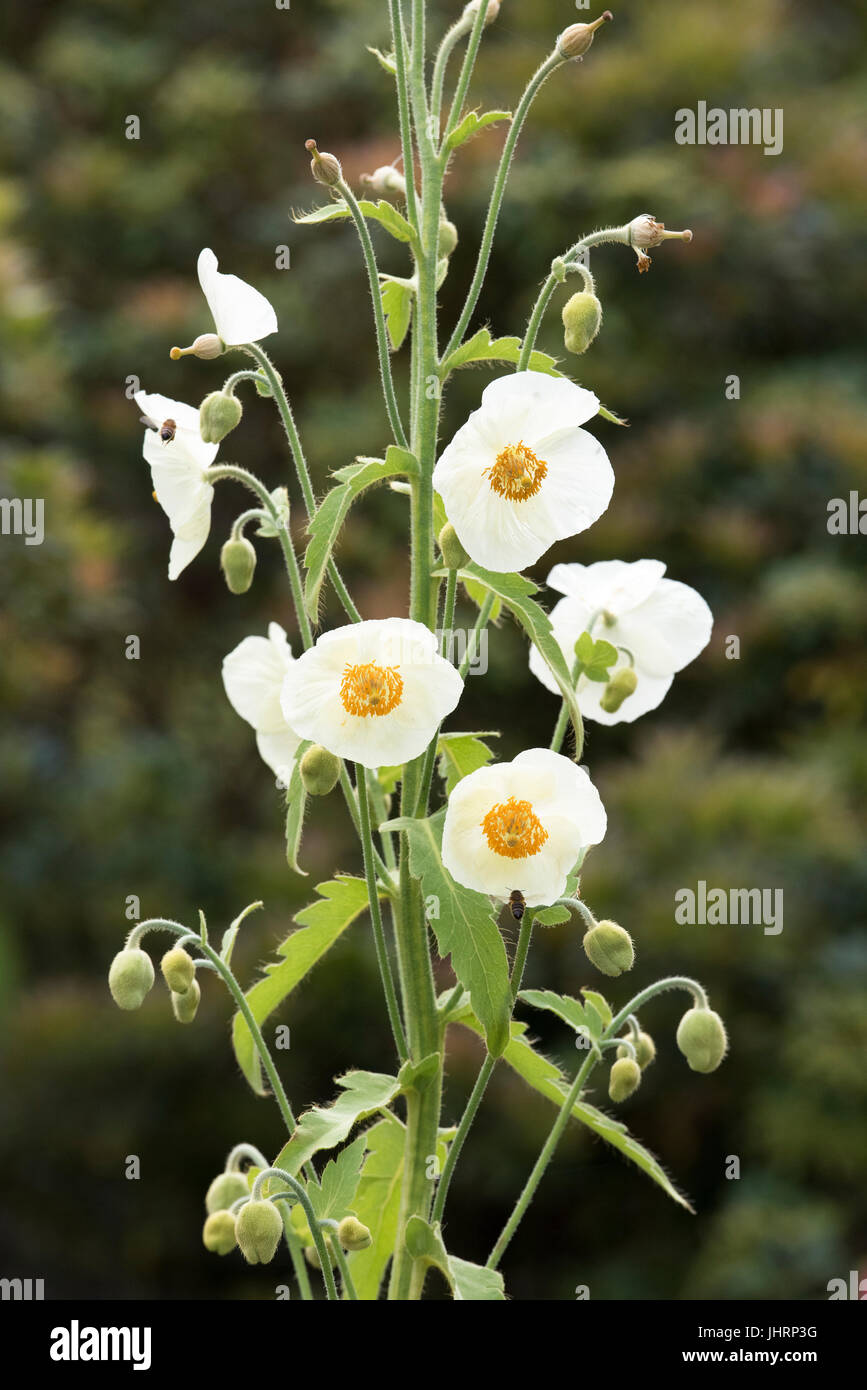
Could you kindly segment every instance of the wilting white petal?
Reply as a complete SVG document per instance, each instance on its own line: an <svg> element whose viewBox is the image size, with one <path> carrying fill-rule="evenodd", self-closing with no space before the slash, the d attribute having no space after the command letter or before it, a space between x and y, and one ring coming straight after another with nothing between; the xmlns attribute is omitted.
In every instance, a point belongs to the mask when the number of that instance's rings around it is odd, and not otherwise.
<svg viewBox="0 0 867 1390"><path fill-rule="evenodd" d="M264 295L235 275L219 272L217 257L211 249L205 248L200 252L197 269L201 287L213 316L217 334L227 346L235 346L250 342L257 342L277 331L278 327L275 311Z"/></svg>

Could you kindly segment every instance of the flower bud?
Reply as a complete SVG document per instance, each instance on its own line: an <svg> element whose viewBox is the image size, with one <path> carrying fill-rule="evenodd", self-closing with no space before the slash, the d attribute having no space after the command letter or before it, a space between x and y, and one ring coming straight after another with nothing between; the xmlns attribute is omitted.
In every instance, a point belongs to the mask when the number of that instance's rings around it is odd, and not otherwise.
<svg viewBox="0 0 867 1390"><path fill-rule="evenodd" d="M392 165L378 167L371 175L365 174L361 175L361 183L368 187L372 193L381 198L396 195L403 197L406 193L406 181L404 175Z"/></svg>
<svg viewBox="0 0 867 1390"><path fill-rule="evenodd" d="M556 47L562 58L571 60L579 58L588 50L592 43L595 32L603 24L613 19L611 12L606 10L601 16L590 24L580 23L569 26L559 37Z"/></svg>
<svg viewBox="0 0 867 1390"><path fill-rule="evenodd" d="M562 311L562 319L565 331L565 345L567 350L577 355L585 352L597 335L602 321L602 307L598 298L586 289L573 295L567 302Z"/></svg>
<svg viewBox="0 0 867 1390"><path fill-rule="evenodd" d="M250 1189L245 1175L239 1172L223 1172L213 1179L209 1187L205 1199L206 1211L210 1214L228 1209L233 1203L243 1197L249 1196Z"/></svg>
<svg viewBox="0 0 867 1390"><path fill-rule="evenodd" d="M609 714L617 711L628 697L633 694L637 686L637 677L634 670L630 667L624 667L613 676L606 686L600 699L600 708Z"/></svg>
<svg viewBox="0 0 867 1390"><path fill-rule="evenodd" d="M251 587L257 560L256 552L252 543L246 537L230 538L222 547L220 559L221 568L229 591L236 595L246 593Z"/></svg>
<svg viewBox="0 0 867 1390"><path fill-rule="evenodd" d="M196 1016L201 996L201 991L198 981L194 979L188 989L183 993L172 992L171 997L172 1006L175 1017L178 1022L185 1024L193 1022Z"/></svg>
<svg viewBox="0 0 867 1390"><path fill-rule="evenodd" d="M321 1270L322 1266L318 1250L315 1245L310 1245L305 1247L305 1257L313 1269ZM330 1262L333 1268L336 1261L336 1257L333 1245L330 1237L325 1237L325 1243L327 1252L330 1258Z"/></svg>
<svg viewBox="0 0 867 1390"><path fill-rule="evenodd" d="M634 947L629 933L619 925L608 919L598 923L586 933L583 939L583 945L585 952L592 964L605 975L615 977L631 969L634 962Z"/></svg>
<svg viewBox="0 0 867 1390"><path fill-rule="evenodd" d="M155 976L153 965L149 955L141 949L134 948L121 950L114 958L110 967L108 980L111 994L118 1007L124 1010L133 1010L140 1007L145 997L153 985Z"/></svg>
<svg viewBox="0 0 867 1390"><path fill-rule="evenodd" d="M236 1246L236 1220L234 1215L227 1210L220 1210L207 1216L203 1227L202 1238L206 1249L213 1253L225 1255L231 1252Z"/></svg>
<svg viewBox="0 0 867 1390"><path fill-rule="evenodd" d="M683 1054L692 1070L705 1074L716 1070L725 1056L728 1044L725 1028L717 1012L694 1005L681 1019L676 1036L677 1046Z"/></svg>
<svg viewBox="0 0 867 1390"><path fill-rule="evenodd" d="M268 1263L274 1258L284 1228L281 1215L274 1203L266 1200L252 1200L240 1208L236 1221L236 1241L249 1264Z"/></svg>
<svg viewBox="0 0 867 1390"><path fill-rule="evenodd" d="M642 1071L654 1061L656 1054L656 1048L652 1038L648 1033L641 1031L636 1039L631 1033L626 1035L633 1044L636 1055L635 1059ZM624 1047L619 1047L617 1053L617 1058L629 1057L629 1051Z"/></svg>
<svg viewBox="0 0 867 1390"><path fill-rule="evenodd" d="M372 1245L372 1236L370 1230L354 1217L350 1215L340 1221L337 1234L341 1245L350 1252L364 1249Z"/></svg>
<svg viewBox="0 0 867 1390"><path fill-rule="evenodd" d="M489 0L488 6L485 17L484 25L487 27L493 23L499 15L501 0ZM480 8L480 0L469 0L464 9L462 14L473 22Z"/></svg>
<svg viewBox="0 0 867 1390"><path fill-rule="evenodd" d="M310 139L305 142L305 148L312 154L311 165L311 171L315 180L328 187L333 187L342 181L342 168L336 157L328 153L320 153L314 140Z"/></svg>
<svg viewBox="0 0 867 1390"><path fill-rule="evenodd" d="M450 257L458 243L458 233L455 224L444 218L439 224L438 243L438 249L437 254L439 259Z"/></svg>
<svg viewBox="0 0 867 1390"><path fill-rule="evenodd" d="M174 947L165 953L161 961L161 971L168 986L174 993L185 994L195 979L195 967L192 957L181 947Z"/></svg>
<svg viewBox="0 0 867 1390"><path fill-rule="evenodd" d="M214 333L209 333L198 336L190 346L185 348L173 347L170 351L171 360L178 360L187 355L194 355L201 359L210 360L222 355L226 351L224 342Z"/></svg>
<svg viewBox="0 0 867 1390"><path fill-rule="evenodd" d="M321 745L314 744L306 750L301 759L299 769L303 787L308 794L315 796L328 795L335 787L339 779L342 761Z"/></svg>
<svg viewBox="0 0 867 1390"><path fill-rule="evenodd" d="M216 391L209 394L201 404L199 411L200 434L205 443L219 443L240 423L243 412L241 403L233 394L222 391Z"/></svg>
<svg viewBox="0 0 867 1390"><path fill-rule="evenodd" d="M448 569L462 569L469 563L469 556L462 545L452 524L448 521L439 534L438 542L444 564Z"/></svg>
<svg viewBox="0 0 867 1390"><path fill-rule="evenodd" d="M611 1100L618 1103L623 1101L636 1091L641 1081L641 1071L637 1062L627 1057L615 1061L610 1071L608 1092Z"/></svg>

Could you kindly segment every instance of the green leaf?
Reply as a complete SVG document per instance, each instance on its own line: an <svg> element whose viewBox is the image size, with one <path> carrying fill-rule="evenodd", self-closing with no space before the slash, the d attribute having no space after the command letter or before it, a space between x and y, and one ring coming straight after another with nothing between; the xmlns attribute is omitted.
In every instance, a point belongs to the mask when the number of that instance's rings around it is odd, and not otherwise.
<svg viewBox="0 0 867 1390"><path fill-rule="evenodd" d="M292 932L277 950L283 960L267 965L265 977L252 986L245 996L254 1018L260 1027L329 949L343 932L370 905L364 880L342 875L334 880L317 885L318 898L295 916L299 929ZM245 1019L239 1012L233 1020L233 1047L238 1064L252 1088L259 1095L267 1095L258 1054Z"/></svg>
<svg viewBox="0 0 867 1390"><path fill-rule="evenodd" d="M572 1115L626 1157L662 1188L669 1197L690 1212L694 1209L673 1184L656 1158L631 1135L624 1125L580 1099L573 1107ZM565 1100L569 1085L559 1068L534 1050L524 1036L528 1025L514 1021L511 1026L511 1039L503 1055L504 1060L533 1088L560 1108ZM481 1036L483 1029L468 1007L452 1016L451 1022L460 1022Z"/></svg>
<svg viewBox="0 0 867 1390"><path fill-rule="evenodd" d="M440 375L443 380L455 369L478 362L491 361L503 361L517 364L521 353L522 341L517 337L504 337L494 340L486 326L456 348L440 366ZM530 356L529 369L557 376L563 375L557 370L556 359L539 351L534 351Z"/></svg>
<svg viewBox="0 0 867 1390"><path fill-rule="evenodd" d="M519 995L520 999L534 1007L554 1013L576 1031L581 1031L589 1026L588 1016L583 1005L576 999L570 996L561 995L549 990L522 990Z"/></svg>
<svg viewBox="0 0 867 1390"><path fill-rule="evenodd" d="M398 784L402 779L404 772L404 765L395 765L377 768L377 781L386 795L393 795Z"/></svg>
<svg viewBox="0 0 867 1390"><path fill-rule="evenodd" d="M308 526L310 540L305 553L305 565L308 572L305 589L305 607L312 620L316 617L320 592L329 560L346 516L352 504L362 491L388 478L417 471L418 466L412 455L395 446L389 446L385 460L368 459L342 469L335 474L340 482L323 499Z"/></svg>
<svg viewBox="0 0 867 1390"><path fill-rule="evenodd" d="M403 343L410 325L413 308L414 294L413 289L405 283L398 280L390 278L383 280L380 288L383 310L386 316L388 334L393 351L397 351Z"/></svg>
<svg viewBox="0 0 867 1390"><path fill-rule="evenodd" d="M439 1223L431 1225L418 1216L413 1216L407 1223L405 1236L406 1246L412 1257L439 1269L449 1284L455 1301L505 1301L505 1295L502 1275L497 1271L469 1263L448 1254L442 1240Z"/></svg>
<svg viewBox="0 0 867 1390"><path fill-rule="evenodd" d="M269 494L278 514L280 529L288 530L290 519L290 504L288 490L285 486L276 488ZM277 538L279 534L278 528L268 515L264 515L260 521L256 531L257 535L264 538Z"/></svg>
<svg viewBox="0 0 867 1390"><path fill-rule="evenodd" d="M488 594L486 587L474 580L465 578L463 581L464 589L471 600L480 610ZM502 611L502 600L496 597L489 615L489 622L496 623Z"/></svg>
<svg viewBox="0 0 867 1390"><path fill-rule="evenodd" d="M365 217L378 221L393 237L402 242L410 243L416 240L414 231L411 225L397 210L392 204L385 200L374 203L365 199L359 201L359 207Z"/></svg>
<svg viewBox="0 0 867 1390"><path fill-rule="evenodd" d="M384 53L374 46L367 45L367 50L376 58L380 65L384 70L392 75L396 75L396 63L393 53Z"/></svg>
<svg viewBox="0 0 867 1390"><path fill-rule="evenodd" d="M494 110L483 113L480 117L474 110L468 113L448 138L444 147L449 153L476 135L483 129L493 124L512 119L512 112Z"/></svg>
<svg viewBox="0 0 867 1390"><path fill-rule="evenodd" d="M600 404L598 414L608 421L619 426L628 427L628 422L611 411L604 406Z"/></svg>
<svg viewBox="0 0 867 1390"><path fill-rule="evenodd" d="M581 992L583 996L588 1002L593 1004L603 1022L603 1029L606 1029L612 1021L613 1015L611 1007L602 995L595 991L582 988Z"/></svg>
<svg viewBox="0 0 867 1390"><path fill-rule="evenodd" d="M400 1092L400 1083L396 1077L384 1074L362 1071L354 1071L336 1079L336 1083L344 1091L330 1107L314 1107L300 1116L295 1131L276 1159L274 1166L284 1168L294 1176L313 1155L322 1150L334 1148L345 1140L356 1123L370 1115L387 1108Z"/></svg>
<svg viewBox="0 0 867 1390"><path fill-rule="evenodd" d="M411 873L421 884L423 896L436 904L438 915L431 913L430 923L436 935L440 956L450 955L454 972L471 996L474 1012L483 1025L489 1051L492 1056L499 1056L508 1041L508 1022L511 1012L511 996L508 963L504 944L488 898L454 882L441 863L441 842L445 813L445 808L429 819L402 818L386 823L387 828L407 832Z"/></svg>
<svg viewBox="0 0 867 1390"><path fill-rule="evenodd" d="M446 794L450 795L453 789L462 778L488 764L494 756L493 752L483 741L483 737L499 737L498 732L486 731L484 735L468 733L447 733L440 736L437 748L439 756L439 774L445 781Z"/></svg>
<svg viewBox="0 0 867 1390"><path fill-rule="evenodd" d="M341 199L313 209L307 213L301 214L294 210L291 214L292 220L298 225L313 225L335 220L345 219L351 215L348 205Z"/></svg>
<svg viewBox="0 0 867 1390"><path fill-rule="evenodd" d="M247 906L233 921L224 934L221 945L220 956L226 965L230 965L235 942L240 926L249 914L263 907L261 900Z"/></svg>
<svg viewBox="0 0 867 1390"><path fill-rule="evenodd" d="M388 1112L382 1120L367 1130L364 1135L368 1151L355 1197L355 1215L371 1232L372 1244L364 1250L350 1253L348 1257L350 1270L360 1301L375 1301L397 1239L404 1157L405 1128L397 1117Z"/></svg>
<svg viewBox="0 0 867 1390"><path fill-rule="evenodd" d="M306 1189L315 1213L320 1220L328 1219L339 1220L355 1211L353 1205L360 1179L361 1167L367 1145L367 1135L362 1133L352 1144L346 1146L337 1157L327 1163L318 1182L311 1180L306 1184Z"/></svg>
<svg viewBox="0 0 867 1390"><path fill-rule="evenodd" d="M571 916L570 910L558 903L550 907L534 911L534 924L549 927L561 924L569 920Z"/></svg>
<svg viewBox="0 0 867 1390"><path fill-rule="evenodd" d="M590 680L607 683L609 679L609 668L616 663L618 656L617 648L605 639L594 640L589 632L584 631L576 641L574 649L576 660L581 663L577 675L583 674Z"/></svg>
<svg viewBox="0 0 867 1390"><path fill-rule="evenodd" d="M503 574L486 571L476 564L471 564L458 575L465 583L467 578L476 580L501 599L504 605L510 610L539 651L551 671L566 702L575 728L581 728L581 717L575 694L575 685L559 644L554 637L549 615L530 597L538 591L538 585L518 574Z"/></svg>
<svg viewBox="0 0 867 1390"><path fill-rule="evenodd" d="M427 1056L420 1062L416 1064L408 1060L401 1066L398 1076L402 1093L412 1090L420 1092L427 1088L433 1078L438 1072L441 1060L441 1055L438 1051Z"/></svg>
<svg viewBox="0 0 867 1390"><path fill-rule="evenodd" d="M303 741L297 749L286 797L286 812L285 833L287 862L292 871L302 876L308 875L299 865L298 858L308 797L301 780L300 765L303 755L310 746L310 741Z"/></svg>

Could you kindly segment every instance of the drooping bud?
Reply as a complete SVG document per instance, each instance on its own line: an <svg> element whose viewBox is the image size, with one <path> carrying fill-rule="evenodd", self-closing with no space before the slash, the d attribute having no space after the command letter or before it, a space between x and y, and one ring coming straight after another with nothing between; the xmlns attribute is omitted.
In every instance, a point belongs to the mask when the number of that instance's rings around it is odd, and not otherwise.
<svg viewBox="0 0 867 1390"><path fill-rule="evenodd" d="M220 443L240 423L243 412L241 403L233 394L222 391L216 391L209 394L199 406L199 424L201 437L205 443Z"/></svg>
<svg viewBox="0 0 867 1390"><path fill-rule="evenodd" d="M161 971L168 986L174 993L185 994L195 979L195 968L193 958L181 947L174 947L164 954L161 961Z"/></svg>
<svg viewBox="0 0 867 1390"><path fill-rule="evenodd" d="M314 140L308 139L305 143L305 148L312 154L311 165L311 171L315 180L324 186L333 187L342 181L342 168L336 157L328 153L320 153Z"/></svg>
<svg viewBox="0 0 867 1390"><path fill-rule="evenodd" d="M213 1253L225 1255L231 1252L236 1246L236 1217L227 1210L221 1210L207 1216L203 1227L202 1238L206 1249Z"/></svg>
<svg viewBox="0 0 867 1390"><path fill-rule="evenodd" d="M611 1100L618 1103L623 1101L636 1091L641 1081L641 1071L637 1062L627 1057L615 1061L610 1071L608 1092Z"/></svg>
<svg viewBox="0 0 867 1390"><path fill-rule="evenodd" d="M728 1043L725 1027L719 1015L710 1009L694 1006L681 1019L676 1036L677 1046L683 1054L692 1070L705 1074L715 1071L726 1054Z"/></svg>
<svg viewBox="0 0 867 1390"><path fill-rule="evenodd" d="M209 1214L228 1209L233 1203L243 1197L249 1196L250 1189L245 1175L239 1172L223 1172L213 1179L208 1189L205 1200L206 1210Z"/></svg>
<svg viewBox="0 0 867 1390"><path fill-rule="evenodd" d="M221 550L220 563L228 589L232 593L238 595L245 593L251 588L257 560L255 548L247 538L243 536L227 540Z"/></svg>
<svg viewBox="0 0 867 1390"><path fill-rule="evenodd" d="M303 787L308 794L315 796L328 795L335 787L339 779L342 761L321 745L313 744L302 756L299 767Z"/></svg>
<svg viewBox="0 0 867 1390"><path fill-rule="evenodd" d="M605 23L613 19L611 12L606 10L599 18L589 24L579 23L570 26L562 32L558 39L556 49L564 59L573 60L582 57L592 44L595 32Z"/></svg>
<svg viewBox="0 0 867 1390"><path fill-rule="evenodd" d="M438 539L439 546L445 566L450 569L462 569L469 563L469 556L460 541L452 523L447 522L440 532Z"/></svg>
<svg viewBox="0 0 867 1390"><path fill-rule="evenodd" d="M198 981L194 979L188 989L183 993L171 993L171 999L174 1015L177 1021L184 1024L192 1023L196 1016L201 996L201 991Z"/></svg>
<svg viewBox="0 0 867 1390"><path fill-rule="evenodd" d="M372 193L381 198L395 195L403 197L406 195L406 181L404 175L392 165L379 166L372 174L362 174L360 182L369 188Z"/></svg>
<svg viewBox="0 0 867 1390"><path fill-rule="evenodd" d="M313 1269L321 1270L322 1266L318 1250L315 1245L310 1245L305 1247L305 1257ZM326 1237L325 1242L326 1250L330 1258L331 1265L335 1265L336 1259L333 1245L330 1237Z"/></svg>
<svg viewBox="0 0 867 1390"><path fill-rule="evenodd" d="M124 1010L133 1010L139 1008L154 982L155 976L153 965L149 955L141 949L135 948L121 950L114 958L110 967L108 981L111 994L118 1007Z"/></svg>
<svg viewBox="0 0 867 1390"><path fill-rule="evenodd" d="M577 355L584 353L598 334L602 320L602 307L598 298L586 289L573 295L567 302L562 311L562 317L565 333L565 345L567 350Z"/></svg>
<svg viewBox="0 0 867 1390"><path fill-rule="evenodd" d="M214 332L198 336L191 345L185 348L173 347L170 351L170 358L175 361L187 355L194 355L201 359L209 360L222 355L226 349L222 340Z"/></svg>
<svg viewBox="0 0 867 1390"><path fill-rule="evenodd" d="M600 708L608 713L615 713L627 698L634 693L638 683L635 671L630 667L624 667L613 676L606 686L600 699Z"/></svg>
<svg viewBox="0 0 867 1390"><path fill-rule="evenodd" d="M651 258L646 253L648 249L654 248L666 240L675 239L691 242L693 235L692 230L674 231L666 230L665 225L649 214L641 214L627 225L629 243L636 251L639 272L646 272L650 268Z"/></svg>
<svg viewBox="0 0 867 1390"><path fill-rule="evenodd" d="M458 243L458 233L455 224L444 218L439 224L438 245L437 255L439 259L450 257Z"/></svg>
<svg viewBox="0 0 867 1390"><path fill-rule="evenodd" d="M603 920L590 929L583 938L583 945L585 952L592 964L605 975L615 977L631 969L634 962L634 946L629 933L619 925L609 920Z"/></svg>
<svg viewBox="0 0 867 1390"><path fill-rule="evenodd" d="M500 10L501 0L489 0L489 2L484 23L486 28L492 24L498 16ZM463 16L473 22L480 8L480 0L469 0L464 9Z"/></svg>
<svg viewBox="0 0 867 1390"><path fill-rule="evenodd" d="M372 1236L370 1230L354 1217L350 1215L342 1219L339 1224L337 1235L342 1246L349 1251L363 1250L372 1244Z"/></svg>
<svg viewBox="0 0 867 1390"><path fill-rule="evenodd" d="M656 1056L656 1048L652 1038L648 1033L641 1031L636 1039L631 1033L626 1035L635 1048L636 1060L642 1071L648 1067L654 1060ZM618 1058L630 1057L629 1051L624 1047L619 1047L617 1053Z"/></svg>
<svg viewBox="0 0 867 1390"><path fill-rule="evenodd" d="M275 1204L266 1200L252 1200L241 1207L236 1219L236 1241L249 1264L268 1263L273 1259L283 1232L283 1220Z"/></svg>

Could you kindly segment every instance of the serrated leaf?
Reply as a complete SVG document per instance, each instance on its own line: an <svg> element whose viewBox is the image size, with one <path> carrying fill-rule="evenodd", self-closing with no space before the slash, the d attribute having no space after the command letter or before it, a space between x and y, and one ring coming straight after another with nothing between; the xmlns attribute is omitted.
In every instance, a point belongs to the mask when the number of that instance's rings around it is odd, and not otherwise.
<svg viewBox="0 0 867 1390"><path fill-rule="evenodd" d="M364 1135L368 1150L355 1198L355 1215L371 1231L372 1243L366 1249L350 1253L348 1257L351 1275L360 1301L375 1301L397 1239L404 1160L405 1130L399 1118L388 1112L382 1120L368 1129Z"/></svg>
<svg viewBox="0 0 867 1390"><path fill-rule="evenodd" d="M328 1107L314 1107L300 1116L295 1131L276 1159L274 1165L296 1175L310 1158L318 1152L336 1147L346 1139L356 1123L372 1114L387 1108L400 1092L400 1084L395 1076L358 1070L336 1079L336 1084L343 1088L343 1093Z"/></svg>
<svg viewBox="0 0 867 1390"><path fill-rule="evenodd" d="M620 417L608 409L604 406L600 404L598 409L598 413L601 417L610 422L619 426L628 427L628 421Z"/></svg>
<svg viewBox="0 0 867 1390"><path fill-rule="evenodd" d="M574 648L576 659L581 664L576 676L581 674L596 682L607 683L609 679L609 669L618 660L618 652L615 646L603 638L594 640L586 630L577 640Z"/></svg>
<svg viewBox="0 0 867 1390"><path fill-rule="evenodd" d="M266 966L266 976L247 991L245 998L259 1027L273 1013L355 919L369 907L366 883L360 879L342 875L333 880L317 885L318 899L300 911L295 918L298 928L287 937L277 951L284 959ZM259 1095L267 1095L258 1055L245 1019L239 1012L233 1020L233 1047L238 1064L252 1088Z"/></svg>
<svg viewBox="0 0 867 1390"><path fill-rule="evenodd" d="M468 113L447 139L445 146L446 152L451 152L489 126L493 124L512 119L512 113L507 111L495 110L478 115L474 110Z"/></svg>
<svg viewBox="0 0 867 1390"><path fill-rule="evenodd" d="M305 554L305 565L308 572L305 588L305 607L312 620L316 617L320 591L331 555L346 516L352 504L364 490L393 476L406 476L409 472L417 470L417 465L412 455L395 446L390 446L383 461L370 459L341 469L335 475L340 481L322 500L308 526L309 541Z"/></svg>
<svg viewBox="0 0 867 1390"><path fill-rule="evenodd" d="M599 993L595 991L587 989L582 989L581 992L585 1000L593 1004L603 1022L603 1029L606 1029L611 1023L613 1016L612 1010L606 999Z"/></svg>
<svg viewBox="0 0 867 1390"><path fill-rule="evenodd" d="M382 68L393 76L396 75L396 63L393 53L386 54L375 47L367 45L367 51L371 53L377 60Z"/></svg>
<svg viewBox="0 0 867 1390"><path fill-rule="evenodd" d="M413 309L414 294L411 288L394 279L383 280L380 290L383 309L385 314L388 334L392 348L395 352L401 347L410 325Z"/></svg>
<svg viewBox="0 0 867 1390"><path fill-rule="evenodd" d="M472 602L480 609L485 601L489 591L480 582L464 577L463 584L465 591ZM489 617L489 622L496 623L502 611L502 599L495 598Z"/></svg>
<svg viewBox="0 0 867 1390"><path fill-rule="evenodd" d="M424 898L437 902L439 915L431 917L430 923L436 935L440 956L450 956L455 974L470 994L475 1014L482 1022L490 1055L498 1056L508 1041L508 1022L511 1012L511 996L508 963L504 944L488 898L456 883L445 870L441 858L441 843L445 813L444 809L428 819L401 818L387 823L385 828L404 831L407 835L412 876L420 881Z"/></svg>
<svg viewBox="0 0 867 1390"><path fill-rule="evenodd" d="M580 1099L573 1107L572 1115L635 1164L661 1188L670 1198L690 1212L694 1209L673 1184L656 1158L631 1135L624 1125ZM570 1087L559 1068L536 1051L525 1037L528 1025L514 1021L511 1026L511 1039L503 1055L504 1060L533 1088L560 1108ZM479 1035L484 1031L471 1009L467 1008L452 1016L451 1021L463 1024Z"/></svg>
<svg viewBox="0 0 867 1390"><path fill-rule="evenodd" d="M503 361L517 364L521 353L522 343L520 338L511 336L492 339L489 328L484 327L453 351L440 367L440 376L444 380L453 370L476 362L493 361ZM562 375L557 368L555 359L539 351L534 351L530 356L529 369L556 376Z"/></svg>
<svg viewBox="0 0 867 1390"><path fill-rule="evenodd" d="M550 907L534 911L534 924L546 927L551 927L562 924L570 919L571 915L570 911L562 905L556 904Z"/></svg>
<svg viewBox="0 0 867 1390"><path fill-rule="evenodd" d="M301 214L294 210L291 214L292 220L299 225L314 225L330 221L345 219L351 215L348 205L343 200L339 199L311 210L310 212Z"/></svg>
<svg viewBox="0 0 867 1390"><path fill-rule="evenodd" d="M398 1076L402 1092L425 1090L439 1070L442 1055L438 1052L430 1054L417 1064L408 1059L401 1067Z"/></svg>
<svg viewBox="0 0 867 1390"><path fill-rule="evenodd" d="M416 240L415 233L411 225L393 205L384 199L376 203L363 198L359 203L359 207L365 217L375 220L396 239L402 242L411 243Z"/></svg>
<svg viewBox="0 0 867 1390"><path fill-rule="evenodd" d="M292 871L302 876L307 876L307 872L299 866L298 857L307 802L307 794L302 783L300 769L301 758L310 746L310 740L301 743L297 748L286 796L286 810L285 833L287 863Z"/></svg>
<svg viewBox="0 0 867 1390"><path fill-rule="evenodd" d="M320 1220L329 1219L340 1220L345 1216L354 1212L354 1201L360 1179L361 1167L367 1144L367 1136L363 1133L352 1143L346 1146L337 1157L327 1163L318 1182L314 1180L308 1181L306 1189L315 1213Z"/></svg>
<svg viewBox="0 0 867 1390"><path fill-rule="evenodd" d="M583 1005L577 999L548 990L522 990L518 996L521 1000L537 1008L553 1013L575 1030L576 1032L589 1026L588 1015Z"/></svg>
<svg viewBox="0 0 867 1390"><path fill-rule="evenodd" d="M232 922L224 934L221 945L220 956L226 965L230 965L235 943L240 926L249 914L263 907L261 900L247 906Z"/></svg>
<svg viewBox="0 0 867 1390"><path fill-rule="evenodd" d="M454 1301L505 1301L505 1295L502 1275L497 1271L473 1264L448 1254L442 1240L439 1223L432 1225L415 1215L407 1223L405 1237L407 1249L413 1258L440 1270L450 1286Z"/></svg>
<svg viewBox="0 0 867 1390"><path fill-rule="evenodd" d="M445 783L446 794L450 795L454 788L462 778L488 764L494 756L493 751L484 743L482 734L458 733L448 733L440 736L437 748L439 756L439 772ZM488 730L483 737L500 736Z"/></svg>

